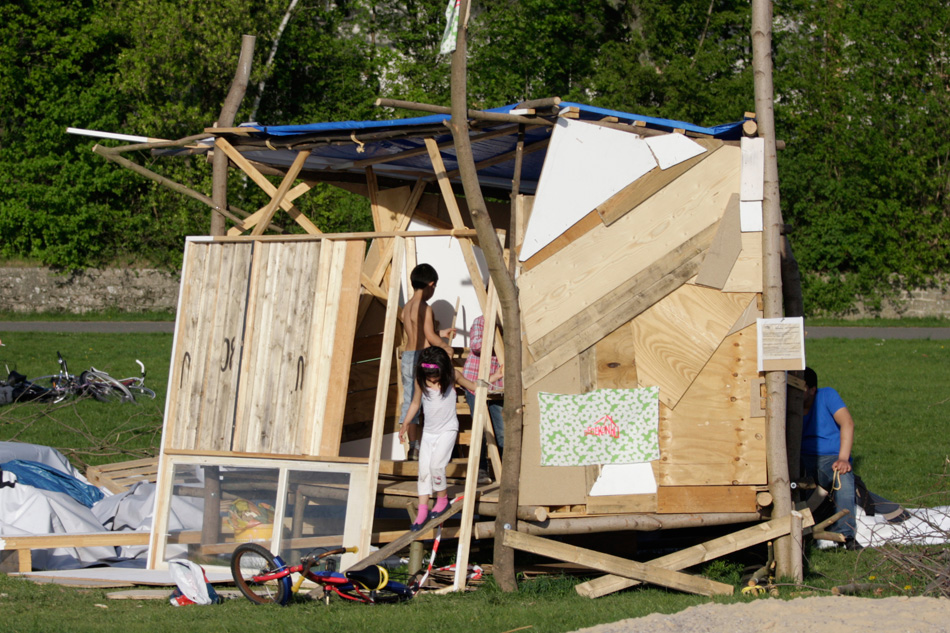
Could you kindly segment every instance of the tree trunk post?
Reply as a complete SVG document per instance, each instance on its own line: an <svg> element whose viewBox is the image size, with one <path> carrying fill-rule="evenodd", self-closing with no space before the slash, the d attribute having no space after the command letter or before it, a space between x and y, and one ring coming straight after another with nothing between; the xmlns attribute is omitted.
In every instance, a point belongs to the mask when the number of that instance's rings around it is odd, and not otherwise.
<svg viewBox="0 0 950 633"><path fill-rule="evenodd" d="M236 71L215 127L232 127L238 109L245 95L249 80L256 38L255 36L244 34L242 38L241 50ZM212 199L218 207L227 209L227 196L228 158L224 152L215 150L213 154L212 167L213 172ZM209 233L213 236L225 235L225 216L216 211L212 211Z"/></svg>
<svg viewBox="0 0 950 633"><path fill-rule="evenodd" d="M453 135L462 184L476 232L498 295L501 309L505 344L505 401L503 413L505 432L505 447L499 493L498 514L496 518L496 534L502 535L507 526L513 529L517 524L517 513L521 456L523 407L521 329L517 287L507 272L502 247L494 231L479 184L469 137L467 100L466 33L470 0L460 0L457 44L451 60L451 102L452 118L449 126ZM493 575L503 591L515 591L517 587L514 570L514 550L503 545L503 539L499 536L494 543Z"/></svg>
<svg viewBox="0 0 950 633"><path fill-rule="evenodd" d="M780 206L774 120L771 44L772 4L770 0L752 0L752 35L755 102L758 130L765 143L763 218L764 225L763 238L763 286L764 318L783 317L781 266L781 259L783 224ZM792 507L785 428L786 416L786 382L784 371L768 371L765 378L767 393L767 415L768 472L769 486L773 499L773 518L791 515ZM802 560L793 560L793 540L802 538L800 533L777 539L775 548L776 570L777 577L790 577L799 582L802 578Z"/></svg>

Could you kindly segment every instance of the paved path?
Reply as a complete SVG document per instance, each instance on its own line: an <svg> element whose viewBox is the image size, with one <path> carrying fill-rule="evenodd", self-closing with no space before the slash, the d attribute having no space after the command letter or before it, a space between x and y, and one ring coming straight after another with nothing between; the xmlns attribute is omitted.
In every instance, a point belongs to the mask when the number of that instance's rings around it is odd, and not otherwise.
<svg viewBox="0 0 950 633"><path fill-rule="evenodd" d="M134 322L58 321L36 322L0 322L0 333L13 332L66 332L121 333L144 332L172 333L174 329L174 322L168 321L160 322L150 321ZM806 327L806 338L813 339L835 337L853 339L863 338L882 339L922 339L945 340L950 339L950 328L854 327Z"/></svg>

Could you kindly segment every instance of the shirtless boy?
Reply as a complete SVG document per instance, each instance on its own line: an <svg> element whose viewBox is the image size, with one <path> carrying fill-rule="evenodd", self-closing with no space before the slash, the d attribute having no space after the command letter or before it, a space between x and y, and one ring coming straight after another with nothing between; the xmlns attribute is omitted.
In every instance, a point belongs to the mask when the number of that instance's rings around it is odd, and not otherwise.
<svg viewBox="0 0 950 633"><path fill-rule="evenodd" d="M450 358L454 355L453 349L443 340L443 336L451 340L455 333L454 329L446 329L436 332L434 323L433 312L427 302L433 296L438 280L438 274L430 264L420 264L412 270L409 278L414 292L401 311L401 319L406 335L406 345L401 360L401 374L403 385L403 397L400 420L404 419L412 399L415 386L415 363L418 352L429 346L438 346L446 350ZM420 433L418 414L412 420L407 430L410 443L409 460L417 459Z"/></svg>

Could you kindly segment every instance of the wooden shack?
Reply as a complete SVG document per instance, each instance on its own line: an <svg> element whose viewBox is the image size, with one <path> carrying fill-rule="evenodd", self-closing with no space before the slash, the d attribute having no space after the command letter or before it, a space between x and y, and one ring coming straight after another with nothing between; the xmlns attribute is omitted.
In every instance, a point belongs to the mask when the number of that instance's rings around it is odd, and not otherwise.
<svg viewBox="0 0 950 633"><path fill-rule="evenodd" d="M492 221L516 266L523 331L523 435L517 532L536 535L741 523L768 518L769 504L762 364L758 320L762 315L762 141L742 134L755 126L748 116L732 124L709 128L556 100L471 113L470 138ZM159 494L150 558L152 567L186 551L206 557L228 553L240 540L263 539L283 554L322 545L386 543L407 531L409 519L386 509L406 507L415 496L415 463L405 461L392 440L399 404L398 355L401 339L396 316L407 291L407 272L425 260L440 270L435 316L460 330L452 344L464 355L471 319L485 313L492 341L498 310L459 183L458 168L444 112L410 119L208 129L214 144L192 144L190 152L221 152L272 198L268 205L244 218L218 205L234 221L227 236L190 238L186 247L159 474ZM599 463L559 456L548 440L546 397L628 392L653 398L638 419L646 425L636 440L654 443L639 462L624 451ZM321 181L367 196L375 225L372 233L323 234L293 203ZM474 490L474 461L461 457L449 467L458 492L468 482L470 507L451 536L494 537L493 525L471 517L491 517L498 500L494 484ZM591 425L613 424L617 435L634 431L598 414L575 422L576 439L610 433ZM486 416L482 392L472 417L471 454L477 456ZM782 533L782 527L766 526L731 549ZM197 526L182 519L181 507L201 507L205 519ZM274 232L275 221L302 227L296 232ZM515 546L554 555L542 545L519 542ZM96 149L113 160L128 148ZM668 568L678 569L700 561L686 558Z"/></svg>

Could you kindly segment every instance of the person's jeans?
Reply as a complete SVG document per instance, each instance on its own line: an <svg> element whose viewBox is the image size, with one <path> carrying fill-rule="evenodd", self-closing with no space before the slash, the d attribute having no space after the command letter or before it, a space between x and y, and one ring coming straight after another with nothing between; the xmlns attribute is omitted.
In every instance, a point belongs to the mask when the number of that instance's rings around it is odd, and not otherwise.
<svg viewBox="0 0 950 633"><path fill-rule="evenodd" d="M494 432L497 445L500 451L503 449L504 445L503 406L502 402L497 400L488 400L488 407L490 418ZM475 395L464 388L464 395L470 409L474 415L475 401Z"/></svg>
<svg viewBox="0 0 950 633"><path fill-rule="evenodd" d="M400 417L397 425L403 421L407 413L413 397L415 386L415 368L416 360L419 350L414 351L404 351L401 356L401 376L403 387L403 399L401 409ZM412 424L419 424L419 413L417 412L413 419L409 422Z"/></svg>
<svg viewBox="0 0 950 633"><path fill-rule="evenodd" d="M805 474L814 478L817 484L828 491L834 502L836 513L846 509L850 512L830 526L829 531L839 533L848 538L855 538L855 486L853 470L847 473L841 474L839 478L840 488L834 491L834 473L832 466L838 460L838 455L812 455L802 454L802 461Z"/></svg>

